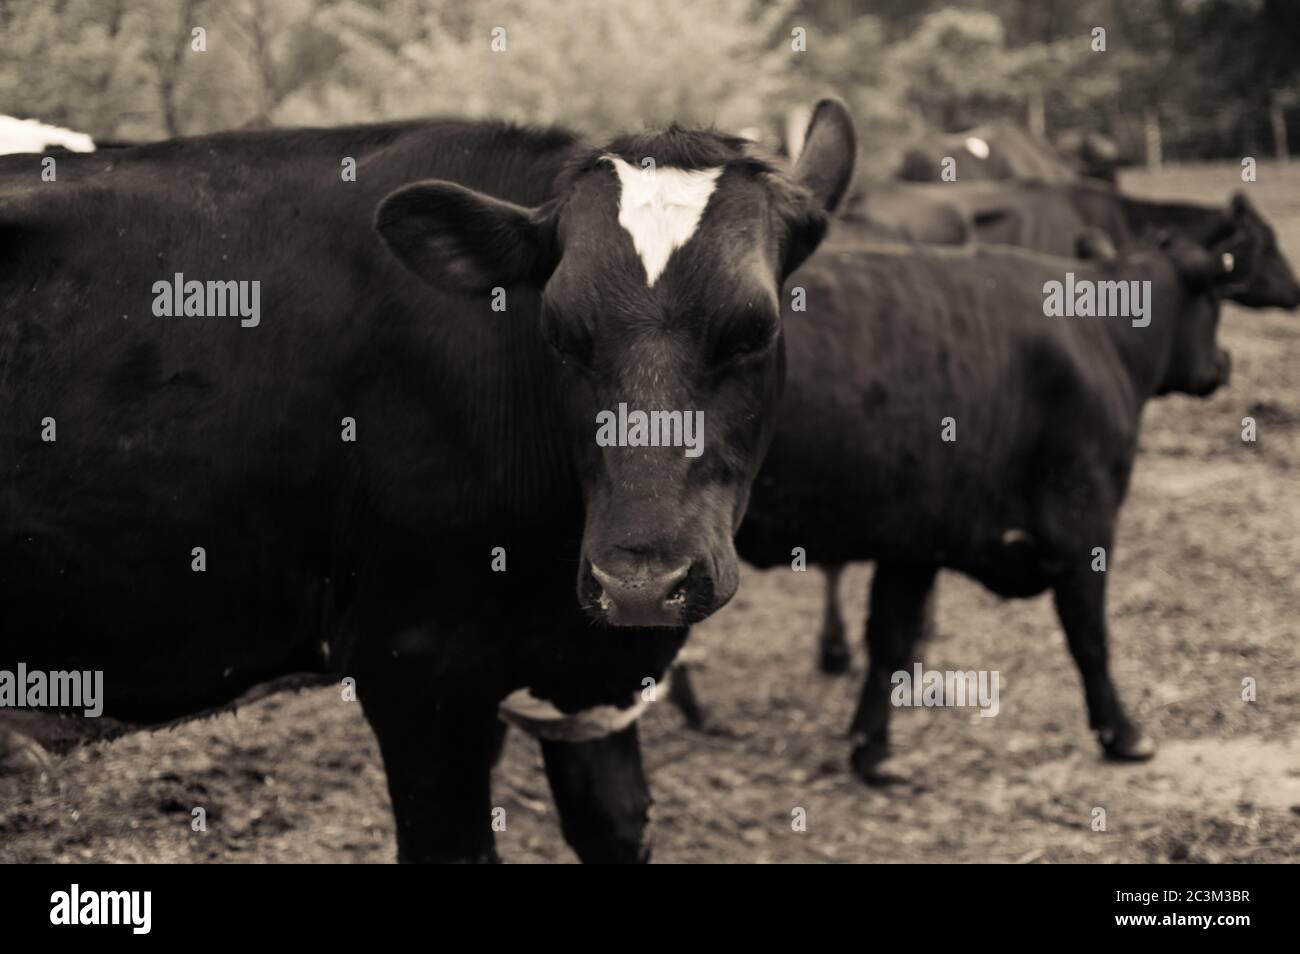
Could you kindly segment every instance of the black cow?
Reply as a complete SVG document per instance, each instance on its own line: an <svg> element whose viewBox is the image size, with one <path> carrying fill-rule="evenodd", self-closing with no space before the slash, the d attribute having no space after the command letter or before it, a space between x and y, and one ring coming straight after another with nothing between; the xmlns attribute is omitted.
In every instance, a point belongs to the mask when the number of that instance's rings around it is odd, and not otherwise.
<svg viewBox="0 0 1300 954"><path fill-rule="evenodd" d="M1070 199L1071 186L1011 181L977 181L948 183L895 183L851 197L840 216L858 236L886 235L926 244L959 245L973 240L985 245L1012 245L1060 257L1078 257L1080 240L1091 224ZM1109 201L1118 215L1122 198L1112 190L1105 190L1115 197ZM1102 229L1115 223L1109 216L1103 216ZM1094 213L1103 212L1101 200L1094 205Z"/></svg>
<svg viewBox="0 0 1300 954"><path fill-rule="evenodd" d="M939 568L958 569L1005 597L1028 597L1050 589L1084 683L1091 724L1109 757L1147 759L1155 749L1149 737L1125 714L1108 672L1104 605L1106 573L1092 571L1097 546L1110 553L1136 449L1141 410L1148 397L1174 392L1206 396L1227 381L1229 358L1214 342L1220 308L1214 287L1230 279L1219 258L1184 238L1172 237L1161 251L1141 251L1114 262L1077 262L1008 249L944 249L829 246L790 280L807 293L807 313L786 316L788 383L772 448L758 478L737 544L743 558L761 567L790 563L794 547L804 548L809 562L834 566L856 560L876 560L867 633L869 669L853 725L855 770L875 782L887 750L890 674L913 665L926 624L932 584ZM1065 280L1067 271L1091 281L1150 280L1153 306L1148 327L1135 327L1130 319L1045 317L1045 282ZM941 440L945 417L955 419L955 442Z"/></svg>
<svg viewBox="0 0 1300 954"><path fill-rule="evenodd" d="M932 133L917 140L906 148L896 174L897 179L918 182L943 182L944 159L953 159L956 182L1025 179L1056 183L1074 182L1081 177L1077 169L1048 144L1010 122L994 122L957 133Z"/></svg>
<svg viewBox="0 0 1300 954"><path fill-rule="evenodd" d="M936 222L935 208L946 207L948 215L964 220L972 238L984 245L1011 245L1061 257L1076 257L1078 236L1090 225L1070 200L1070 186L1001 181L997 182L897 183L865 196L844 213L855 218L866 218L891 227L907 221L911 239L932 244L961 244L951 241L951 230Z"/></svg>
<svg viewBox="0 0 1300 954"><path fill-rule="evenodd" d="M1096 184L1049 185L1031 182L978 182L933 184L900 184L856 197L842 215L851 228L837 228L835 241L897 237L930 244L961 244L967 239L954 223L963 222L981 245L1012 245L1058 256L1102 257L1097 248L1108 238L1110 248L1127 248L1146 243L1167 232L1180 234L1231 261L1232 278L1219 284L1218 295L1248 307L1278 307L1292 309L1300 305L1300 284L1277 245L1273 230L1243 194L1234 195L1227 210L1191 203L1139 199ZM818 639L820 669L828 674L847 672L851 659L837 593L843 566L825 564L826 586L823 616Z"/></svg>
<svg viewBox="0 0 1300 954"><path fill-rule="evenodd" d="M1056 137L1053 145L1056 153L1082 177L1117 185L1119 168L1125 161L1115 140L1104 134L1092 130L1070 129Z"/></svg>
<svg viewBox="0 0 1300 954"><path fill-rule="evenodd" d="M942 245L961 245L976 239L975 223L971 211L954 201L944 185L904 183L869 190L849 197L838 218L835 241L845 238L850 241L877 240Z"/></svg>
<svg viewBox="0 0 1300 954"><path fill-rule="evenodd" d="M506 714L539 731L566 836L583 860L644 860L647 793L634 732L644 678L660 676L693 623L729 600L738 578L732 538L769 434L782 371L778 302L782 280L815 249L853 168L853 130L842 105L824 100L814 114L804 158L786 175L737 138L675 127L590 148L566 133L485 122L431 121L300 131L243 131L59 159L57 183L41 183L35 156L0 160L0 671L103 671L104 717L62 721L55 741L102 736L228 707L302 673L352 677L385 759L401 861L495 860L488 777ZM596 446L598 414L624 402L635 408L704 412L701 454L666 446ZM259 318L163 317L174 274L196 282L260 281ZM212 286L198 286L194 310L212 309ZM616 767L593 780L592 760Z"/></svg>
<svg viewBox="0 0 1300 954"><path fill-rule="evenodd" d="M1186 202L1149 200L1130 196L1105 187L1087 183L1077 183L1061 189L1086 226L1103 229L1121 249L1166 233L1177 233L1230 258L1232 277L1221 290L1222 297L1247 307L1295 309L1300 306L1300 282L1277 244L1275 233L1244 192L1234 193L1226 209ZM1021 184L1027 193L1041 196L1052 191L1049 187Z"/></svg>

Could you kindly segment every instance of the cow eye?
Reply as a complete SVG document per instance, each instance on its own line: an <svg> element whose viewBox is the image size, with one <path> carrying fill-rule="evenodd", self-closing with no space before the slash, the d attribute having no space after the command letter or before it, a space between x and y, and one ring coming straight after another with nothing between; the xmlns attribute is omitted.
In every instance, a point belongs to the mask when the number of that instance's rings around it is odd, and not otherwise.
<svg viewBox="0 0 1300 954"><path fill-rule="evenodd" d="M746 309L723 323L718 329L713 350L713 367L720 369L758 357L767 352L775 343L779 330L779 321L775 315L759 310Z"/></svg>

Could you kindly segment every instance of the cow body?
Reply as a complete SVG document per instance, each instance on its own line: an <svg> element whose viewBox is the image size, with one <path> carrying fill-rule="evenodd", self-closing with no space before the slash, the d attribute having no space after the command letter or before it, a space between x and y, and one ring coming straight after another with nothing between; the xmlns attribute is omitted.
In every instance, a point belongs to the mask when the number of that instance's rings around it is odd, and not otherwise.
<svg viewBox="0 0 1300 954"><path fill-rule="evenodd" d="M744 558L762 567L790 561L788 540L818 528L828 531L807 546L820 559L918 558L968 572L1002 595L1027 595L1044 590L1053 561L1052 548L1040 548L1042 563L1020 562L1024 575L1011 574L1002 557L1004 531L1037 523L1035 494L1048 492L1042 477L1063 464L1045 457L1056 431L1070 431L1074 439L1110 449L1094 463L1100 473L1120 475L1136 435L1136 411L1154 389L1153 372L1136 379L1111 339L1131 337L1140 346L1142 329L1124 328L1124 319L1045 318L1043 283L1071 271L1092 277L1096 266L1003 250L946 253L939 250L851 249L837 244L799 273L795 282L808 290L808 318L787 320L787 389L772 450L757 481L740 538ZM956 418L957 440L938 440L943 417ZM1002 489L995 500L988 500L990 474ZM851 526L840 525L844 513L856 514ZM1154 258L1130 273L1158 264ZM1106 492L1122 495L1122 483Z"/></svg>
<svg viewBox="0 0 1300 954"><path fill-rule="evenodd" d="M359 624L381 607L390 627L409 628L452 586L490 606L493 590L511 577L480 573L469 555L493 539L527 560L525 543L570 525L580 505L545 421L559 399L541 341L521 328L485 321L477 303L419 287L374 248L370 234L339 230L337 222L365 223L383 193L418 170L407 163L427 148L418 171L474 179L471 169L439 167L437 156L457 155L448 143L394 127L377 136L382 151L353 185L328 174L334 156L362 151L339 130L336 143L320 143L316 169L293 142L279 187L297 198L293 207L268 206L265 191L235 178L282 174L265 154L257 171L210 145L224 165L194 143L140 149L116 161L111 200L78 206L77 184L49 201L68 203L88 235L115 234L116 240L73 248L59 235L36 228L22 239L31 282L6 301L4 458L23 462L4 476L6 650L21 659L116 672L110 715L138 723L168 721L192 709L221 705L274 673L350 666ZM255 331L219 318L158 318L149 313L153 280L179 272L195 277L261 279L269 319ZM117 294L82 297L75 272L83 267L112 273ZM528 160L563 162L564 141ZM42 443L39 421L54 418L58 440ZM206 549L207 571L191 571L192 547ZM342 441L344 417L358 420L359 440ZM483 183L525 199L529 186ZM500 368L498 381L482 378L484 367ZM167 188L178 181L192 184L182 195ZM152 612L139 613L144 587ZM235 230L260 218L262 229Z"/></svg>
<svg viewBox="0 0 1300 954"><path fill-rule="evenodd" d="M1085 685L1092 724L1109 754L1132 759L1150 755L1151 743L1123 711L1106 668L1104 574L1092 571L1097 546L1109 553L1133 462L1143 402L1172 389L1206 394L1226 378L1226 358L1212 343L1218 307L1206 289L1193 290L1169 256L1153 251L1114 263L1090 264L1006 250L955 251L832 246L793 278L807 290L807 313L787 319L788 385L773 446L753 490L749 514L736 541L743 558L763 567L790 562L793 547L804 547L809 561L832 566L855 560L878 560L867 637L871 662L854 726L856 769L871 781L887 751L890 674L910 667L927 619L927 601L938 568L958 569L1002 596L1026 597L1051 588ZM1149 280L1155 308L1149 327L1133 327L1129 319L1045 317L1044 283L1062 280L1068 270L1091 280ZM941 439L950 418L956 440Z"/></svg>
<svg viewBox="0 0 1300 954"><path fill-rule="evenodd" d="M865 240L908 242L939 245L961 245L976 239L973 216L970 211L954 200L945 186L916 183L904 183L871 190L852 198L839 218L833 240L857 242Z"/></svg>
<svg viewBox="0 0 1300 954"><path fill-rule="evenodd" d="M1219 295L1248 307L1295 308L1300 302L1300 284L1277 245L1272 229L1243 195L1237 195L1226 209L1182 202L1156 201L1133 197L1098 183L978 182L900 183L859 196L848 205L834 239L836 244L904 239L924 244L955 245L972 238L983 246L1016 246L1055 256L1095 258L1114 256L1117 248L1126 249L1159 241L1162 235L1178 235L1222 255L1231 265L1231 278L1220 285ZM842 564L822 564L827 580L822 623L818 639L820 669L831 674L846 672L851 662L838 596Z"/></svg>
<svg viewBox="0 0 1300 954"><path fill-rule="evenodd" d="M846 219L856 225L869 225L924 244L953 245L974 239L984 245L1010 245L1061 257L1077 257L1079 238L1090 225L1101 229L1123 245L1132 239L1121 208L1121 197L1113 190L1088 186L1080 187L1077 193L1088 198L1087 217L1074 203L1075 186L1003 181L954 182L950 183L895 183L867 193L845 211Z"/></svg>
<svg viewBox="0 0 1300 954"><path fill-rule="evenodd" d="M899 179L918 182L941 182L945 159L953 159L957 181L997 181L1029 179L1055 183L1073 182L1079 178L1079 172L1048 144L1009 122L993 122L958 133L933 133L911 144L904 153L897 175Z"/></svg>

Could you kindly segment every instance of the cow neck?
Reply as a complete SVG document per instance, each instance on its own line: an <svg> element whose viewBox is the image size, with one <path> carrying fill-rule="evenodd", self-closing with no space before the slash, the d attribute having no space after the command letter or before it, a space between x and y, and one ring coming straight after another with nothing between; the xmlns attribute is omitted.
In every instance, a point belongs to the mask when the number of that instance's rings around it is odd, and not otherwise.
<svg viewBox="0 0 1300 954"><path fill-rule="evenodd" d="M1134 220L1125 199L1110 187L1088 183L1075 183L1066 190L1071 205L1086 224L1100 228L1107 232L1118 245L1126 245L1134 235L1142 234L1146 229Z"/></svg>
<svg viewBox="0 0 1300 954"><path fill-rule="evenodd" d="M1120 278L1132 281L1151 280L1150 324L1145 327L1134 327L1128 318L1095 319L1113 343L1130 382L1138 407L1156 393L1167 371L1178 325L1178 316L1188 304L1188 294L1171 263L1163 256L1155 257L1150 266L1135 265L1115 270L1104 275L1104 280Z"/></svg>
<svg viewBox="0 0 1300 954"><path fill-rule="evenodd" d="M1206 245L1231 230L1231 218L1220 209L1188 203L1162 202L1122 197L1120 201L1129 231L1135 236L1161 231L1174 232Z"/></svg>

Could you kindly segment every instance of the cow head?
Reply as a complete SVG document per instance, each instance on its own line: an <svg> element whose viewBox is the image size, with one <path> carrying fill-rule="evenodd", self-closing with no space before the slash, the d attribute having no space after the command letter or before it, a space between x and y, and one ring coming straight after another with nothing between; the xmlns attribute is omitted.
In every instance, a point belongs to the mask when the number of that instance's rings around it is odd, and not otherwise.
<svg viewBox="0 0 1300 954"><path fill-rule="evenodd" d="M578 584L579 601L598 619L616 625L684 625L704 618L728 601L738 584L738 566L733 541L770 434L784 370L780 323L782 282L817 246L850 179L855 157L855 133L845 108L826 99L815 110L796 167L784 171L755 152L751 142L715 132L680 129L623 137L578 159L558 179L552 199L539 208L525 208L445 182L415 183L388 196L378 208L376 226L393 252L421 277L441 287L481 294L495 287L530 281L543 289L540 331L557 355L567 403L565 422L587 506Z"/></svg>
<svg viewBox="0 0 1300 954"><path fill-rule="evenodd" d="M1122 162L1117 143L1107 135L1094 131L1070 130L1056 140L1056 150L1078 173L1086 177L1101 180L1113 185L1118 184L1118 168Z"/></svg>
<svg viewBox="0 0 1300 954"><path fill-rule="evenodd" d="M1221 309L1219 299L1223 286L1233 278L1230 263L1221 255L1186 237L1179 235L1161 235L1158 244L1169 258L1188 294L1183 308L1175 317L1167 363L1157 394L1177 392L1206 397L1228 383L1231 361L1229 353L1218 346L1216 338Z"/></svg>
<svg viewBox="0 0 1300 954"><path fill-rule="evenodd" d="M1231 228L1214 244L1216 252L1230 256L1233 278L1221 288L1223 296L1248 307L1275 307L1294 309L1300 305L1300 283L1279 249L1272 229L1245 195L1239 192L1233 196L1230 207Z"/></svg>

